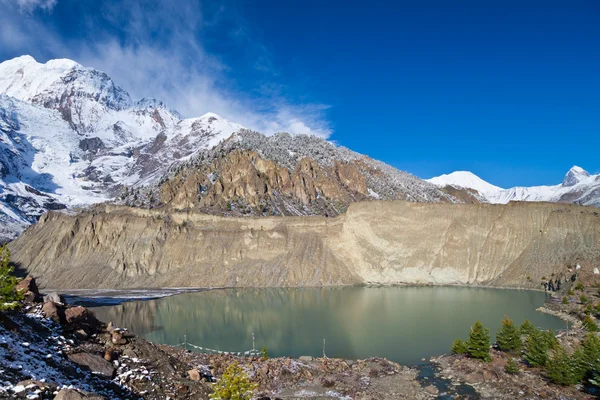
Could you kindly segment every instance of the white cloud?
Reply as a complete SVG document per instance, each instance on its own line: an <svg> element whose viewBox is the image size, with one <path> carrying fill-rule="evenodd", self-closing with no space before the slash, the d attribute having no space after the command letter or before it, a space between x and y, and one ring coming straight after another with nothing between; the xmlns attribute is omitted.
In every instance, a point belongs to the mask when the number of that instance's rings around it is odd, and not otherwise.
<svg viewBox="0 0 600 400"><path fill-rule="evenodd" d="M95 33L86 39L64 41L54 30L44 23L26 16L20 18L0 17L0 44L18 49L53 58L71 58L86 66L104 71L135 98L154 97L161 100L187 117L198 116L207 112L214 112L232 121L268 134L282 131L311 134L327 138L332 133L325 115L328 106L292 102L285 94L285 87L269 81L262 83L257 91L248 94L235 86L235 66L229 66L218 57L207 52L201 41L209 27L217 26L226 11L222 8L206 19L199 6L191 2L176 8L166 2L159 0L148 10L148 5L135 2L103 7L102 17L110 24L124 32L119 36L90 19L88 30ZM249 46L253 49L254 69L274 80L278 73L272 65L269 52L260 44ZM38 8L47 3L50 10L57 0L19 0L19 2L36 3ZM234 33L246 43L251 40L244 28ZM161 35L157 41L149 32Z"/></svg>
<svg viewBox="0 0 600 400"><path fill-rule="evenodd" d="M16 0L16 3L22 11L31 12L37 8L40 8L44 10L51 11L57 3L57 0Z"/></svg>

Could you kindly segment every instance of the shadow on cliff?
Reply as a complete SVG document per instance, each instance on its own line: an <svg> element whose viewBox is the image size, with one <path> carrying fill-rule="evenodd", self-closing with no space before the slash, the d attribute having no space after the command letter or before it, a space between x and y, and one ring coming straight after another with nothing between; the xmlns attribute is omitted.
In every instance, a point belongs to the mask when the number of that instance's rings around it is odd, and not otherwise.
<svg viewBox="0 0 600 400"><path fill-rule="evenodd" d="M14 262L12 261L8 264L14 269L13 274L19 278L24 278L28 275L28 271L27 270L20 262Z"/></svg>

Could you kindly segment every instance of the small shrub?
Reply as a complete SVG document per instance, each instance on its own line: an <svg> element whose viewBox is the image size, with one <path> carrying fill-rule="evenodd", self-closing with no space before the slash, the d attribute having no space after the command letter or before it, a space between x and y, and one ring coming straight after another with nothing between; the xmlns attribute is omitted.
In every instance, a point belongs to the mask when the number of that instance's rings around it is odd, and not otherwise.
<svg viewBox="0 0 600 400"><path fill-rule="evenodd" d="M517 374L520 370L518 365L513 358L510 358L505 366L505 371L510 374Z"/></svg>
<svg viewBox="0 0 600 400"><path fill-rule="evenodd" d="M490 361L491 359L489 352L490 348L490 340L489 329L484 327L482 323L477 320L470 331L469 338L466 344L468 353L471 357L482 360L486 361Z"/></svg>
<svg viewBox="0 0 600 400"><path fill-rule="evenodd" d="M570 296L574 296L575 294L573 289L571 289L568 291L568 295Z"/></svg>
<svg viewBox="0 0 600 400"><path fill-rule="evenodd" d="M569 302L569 301L567 296L563 296L562 300L562 304L568 304Z"/></svg>
<svg viewBox="0 0 600 400"><path fill-rule="evenodd" d="M588 300L586 296L582 294L580 297L580 302L584 304L587 303Z"/></svg>
<svg viewBox="0 0 600 400"><path fill-rule="evenodd" d="M460 339L456 339L452 344L451 349L451 353L459 355L467 353L467 347L465 342Z"/></svg>
<svg viewBox="0 0 600 400"><path fill-rule="evenodd" d="M584 289L584 285L580 282L578 282L575 287L575 290L580 291Z"/></svg>
<svg viewBox="0 0 600 400"><path fill-rule="evenodd" d="M256 384L251 382L249 377L240 366L236 363L229 365L223 374L221 379L217 383L213 385L213 392L209 397L214 400L249 400L253 398L253 391L259 386Z"/></svg>
<svg viewBox="0 0 600 400"><path fill-rule="evenodd" d="M588 315L584 318L583 323L583 325L586 330L590 332L596 332L598 331L598 327L594 319L594 318L589 315Z"/></svg>
<svg viewBox="0 0 600 400"><path fill-rule="evenodd" d="M265 358L265 360L269 358L268 351L267 347L265 346L264 346L261 351L261 355L264 360Z"/></svg>
<svg viewBox="0 0 600 400"><path fill-rule="evenodd" d="M588 304L584 312L585 312L586 315L592 315L594 311L594 306L593 308L592 304Z"/></svg>

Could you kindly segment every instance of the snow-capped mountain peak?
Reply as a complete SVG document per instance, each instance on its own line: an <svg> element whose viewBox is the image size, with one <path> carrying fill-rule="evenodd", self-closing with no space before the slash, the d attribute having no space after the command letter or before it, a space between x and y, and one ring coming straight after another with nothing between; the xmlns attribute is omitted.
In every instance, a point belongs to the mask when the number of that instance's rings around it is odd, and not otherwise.
<svg viewBox="0 0 600 400"><path fill-rule="evenodd" d="M32 56L22 56L0 63L0 241L12 237L47 210L91 204L114 198L123 185L138 186L152 182L173 164L182 162L194 154L212 147L243 127L214 114L186 119L159 100L152 98L145 98L135 101L105 73L67 59L58 59L39 64Z"/></svg>
<svg viewBox="0 0 600 400"><path fill-rule="evenodd" d="M585 179L590 177L590 174L582 168L578 166L573 166L566 174L562 184L563 187L569 187L574 186L579 183Z"/></svg>
<svg viewBox="0 0 600 400"><path fill-rule="evenodd" d="M444 186L448 185L477 190L480 193L485 196L493 194L503 190L502 188L491 184L469 171L457 171L447 174L425 180L439 186Z"/></svg>
<svg viewBox="0 0 600 400"><path fill-rule="evenodd" d="M25 55L0 63L0 92L20 100L31 101L37 95L48 90L54 84L59 81L71 71L76 68L83 68L79 64L71 60L63 59L51 60L44 64L38 62L31 56Z"/></svg>
<svg viewBox="0 0 600 400"><path fill-rule="evenodd" d="M572 203L595 206L600 206L600 175L591 175L581 167L573 166L567 173L561 184L548 186L516 187L503 189L490 184L468 171L458 171L429 179L428 181L439 186L451 185L474 189L480 192L491 203L499 203L503 204L513 201L539 201Z"/></svg>

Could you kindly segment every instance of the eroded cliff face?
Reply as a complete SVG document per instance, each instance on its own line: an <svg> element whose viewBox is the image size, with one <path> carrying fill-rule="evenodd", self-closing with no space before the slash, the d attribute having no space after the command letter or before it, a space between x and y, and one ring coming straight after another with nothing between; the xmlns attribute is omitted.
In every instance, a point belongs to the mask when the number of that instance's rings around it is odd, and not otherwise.
<svg viewBox="0 0 600 400"><path fill-rule="evenodd" d="M330 168L321 166L310 157L302 158L293 170L278 166L274 161L262 158L254 151L235 151L210 163L188 170L183 170L160 186L160 205L176 210L201 210L206 212L235 211L242 214L264 214L291 215L304 213L334 216L345 210L350 202L368 199L368 191L365 178L354 163L335 161Z"/></svg>
<svg viewBox="0 0 600 400"><path fill-rule="evenodd" d="M56 288L213 287L234 286L308 286L369 284L471 284L497 286L539 288L542 277L566 275L566 265L580 264L583 270L591 270L600 263L600 213L595 208L549 203L511 203L507 205L473 204L433 204L380 201L353 203L346 213L336 218L310 217L230 218L197 213L144 210L106 205L72 216L56 212L48 213L9 246L15 262L39 279L42 286Z"/></svg>

